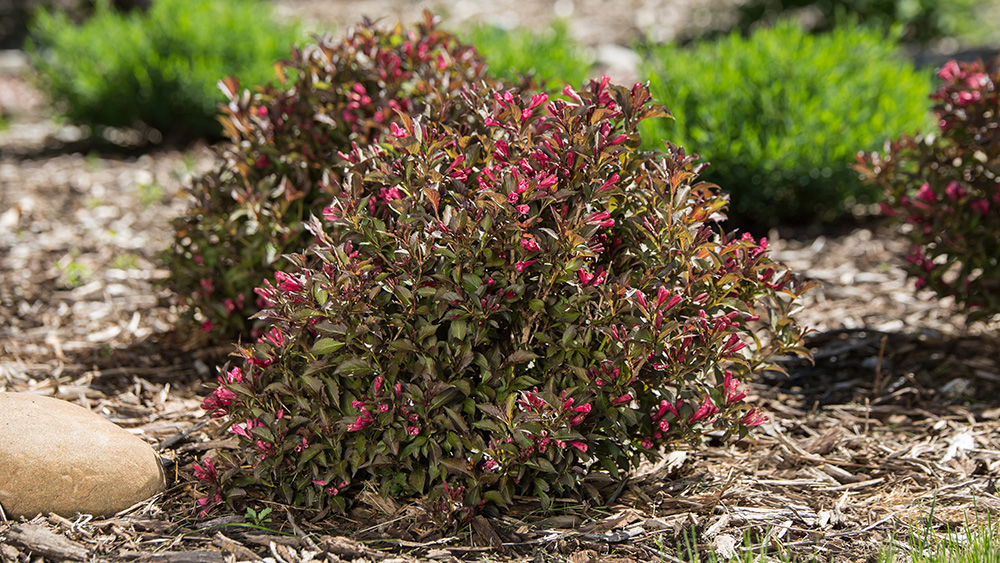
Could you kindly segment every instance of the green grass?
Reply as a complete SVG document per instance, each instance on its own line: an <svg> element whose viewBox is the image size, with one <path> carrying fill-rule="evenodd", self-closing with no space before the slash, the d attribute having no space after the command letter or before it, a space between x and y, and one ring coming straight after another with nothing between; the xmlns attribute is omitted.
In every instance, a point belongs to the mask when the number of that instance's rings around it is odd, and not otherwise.
<svg viewBox="0 0 1000 563"><path fill-rule="evenodd" d="M936 533L930 517L926 521L913 525L907 534L907 541L893 541L879 554L879 563L1000 563L1000 537L996 526L991 517L985 522L967 522L962 531L952 532L947 528L944 533Z"/></svg>

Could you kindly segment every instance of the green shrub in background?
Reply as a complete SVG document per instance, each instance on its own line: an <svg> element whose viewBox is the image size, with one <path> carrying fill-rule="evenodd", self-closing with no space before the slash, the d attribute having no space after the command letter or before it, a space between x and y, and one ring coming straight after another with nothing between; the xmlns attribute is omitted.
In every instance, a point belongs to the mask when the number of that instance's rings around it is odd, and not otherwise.
<svg viewBox="0 0 1000 563"><path fill-rule="evenodd" d="M901 25L902 41L925 44L944 37L957 37L965 42L974 43L985 41L994 30L980 24L984 9L996 7L996 2L979 0L751 0L739 6L737 28L745 32L757 25L771 23L791 13L802 13L811 22L810 31L829 31L846 17L857 18L863 23L887 29L895 25Z"/></svg>
<svg viewBox="0 0 1000 563"><path fill-rule="evenodd" d="M216 84L222 78L235 74L244 85L260 84L272 78L272 61L287 56L298 34L294 26L276 25L266 4L257 0L156 0L148 12L118 12L106 0L98 2L93 16L78 26L63 14L41 10L33 23L27 49L45 91L70 121L96 128L150 126L166 137L179 140L222 134L217 118L218 106L226 101Z"/></svg>
<svg viewBox="0 0 1000 563"><path fill-rule="evenodd" d="M567 22L556 20L550 27L540 32L525 29L507 30L496 26L480 25L472 27L462 34L463 40L476 46L488 61L491 73L508 81L520 82L523 76L529 75L542 87L561 87L568 84L578 88L588 76L595 60L570 37Z"/></svg>
<svg viewBox="0 0 1000 563"><path fill-rule="evenodd" d="M702 42L687 50L673 45L653 47L644 59L642 75L650 77L653 95L673 110L676 121L647 122L644 137L650 149L662 147L662 139L684 145L711 163L703 178L727 187L732 199L730 217L743 226L772 226L777 224L837 220L854 202L871 202L879 195L873 187L865 186L852 168L855 151L876 148L888 137L931 126L927 93L931 90L930 73L917 72L884 33L855 25L839 28L829 34L810 36L789 20L771 29L760 29L747 39L735 33L717 42Z"/></svg>

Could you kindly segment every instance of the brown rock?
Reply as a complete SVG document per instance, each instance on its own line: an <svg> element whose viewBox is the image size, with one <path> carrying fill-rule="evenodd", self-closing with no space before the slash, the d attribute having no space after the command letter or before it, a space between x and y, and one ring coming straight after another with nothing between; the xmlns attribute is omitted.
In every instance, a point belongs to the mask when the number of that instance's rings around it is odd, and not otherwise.
<svg viewBox="0 0 1000 563"><path fill-rule="evenodd" d="M0 391L0 504L8 518L31 517L52 512L69 518L79 513L104 516L119 512L164 490L167 484L158 457L148 444L100 416L74 404L49 397Z"/></svg>

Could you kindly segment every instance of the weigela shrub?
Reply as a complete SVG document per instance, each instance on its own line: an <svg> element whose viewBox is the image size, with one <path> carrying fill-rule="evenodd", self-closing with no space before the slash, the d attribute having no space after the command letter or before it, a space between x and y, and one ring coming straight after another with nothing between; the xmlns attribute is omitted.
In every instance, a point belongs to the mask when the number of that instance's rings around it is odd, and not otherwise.
<svg viewBox="0 0 1000 563"><path fill-rule="evenodd" d="M884 152L867 154L860 158L861 168L871 182L884 190L885 199L881 203L883 214L903 226L913 244L906 266L918 289L928 287L941 296L951 296L974 319L991 316L1000 313L1000 173L1000 95L997 91L1000 75L996 60L988 67L982 63L959 63L951 61L937 73L944 83L931 97L936 102L934 112L938 119L937 134L913 137L906 136L886 144Z"/></svg>
<svg viewBox="0 0 1000 563"><path fill-rule="evenodd" d="M492 80L487 73L485 60L471 47L462 45L452 34L436 29L429 13L425 22L413 29L376 29L369 21L354 27L341 42L326 36L292 52L291 59L280 64L276 82L251 95L229 80L223 86L229 98L224 125L231 142L222 146L217 167L196 181L190 191L194 201L185 216L175 220L176 242L164 258L172 271L171 287L181 298L187 321L201 326L207 336L233 338L250 330L248 318L258 310L252 289L284 265L283 254L301 252L309 242L302 222L323 208L316 201L327 201L338 185L343 154L350 151L352 143L365 145L389 135L390 124L400 122L397 113L420 112L428 102L452 95L464 86Z"/></svg>
<svg viewBox="0 0 1000 563"><path fill-rule="evenodd" d="M773 28L757 30L748 38L735 33L718 41L698 43L690 48L667 45L651 49L642 66L642 74L651 77L652 94L672 108L677 120L649 122L645 134L648 147L653 148L659 139L669 139L697 153L710 163L704 178L725 187L731 196L730 217L740 225L763 227L837 220L847 215L855 203L875 203L878 191L865 184L851 167L857 150L875 150L886 139L931 124L926 94L930 88L930 73L917 72L892 40L879 31L854 25L842 27L828 34L813 36L802 31L794 21L784 21Z"/></svg>
<svg viewBox="0 0 1000 563"><path fill-rule="evenodd" d="M546 508L556 496L586 492L600 499L603 487L664 449L713 431L741 436L766 419L746 403L743 382L767 367L771 355L797 352L802 331L788 316L804 286L768 257L766 241L716 232L712 222L726 205L716 186L698 182L694 158L669 145L665 153L640 152L639 122L667 113L651 103L648 88L609 86L606 77L581 93L566 87L564 100L506 91L466 91L415 119L406 117L384 144L353 150L320 218L309 222L319 244L257 290L269 305L260 314L271 326L255 345L242 350L243 362L226 369L220 385L202 405L240 437L242 451L202 478L211 488L202 503L207 507L232 496L257 495L304 507L341 509L364 482L374 482L383 495L422 497L434 517L462 516L488 502L507 506L517 494L538 497ZM455 112L476 117L473 123L438 118Z"/></svg>
<svg viewBox="0 0 1000 563"><path fill-rule="evenodd" d="M233 0L219 3L211 0L156 0L147 12L136 10L121 13L107 0L98 0L93 15L78 25L61 12L39 11L32 25L28 47L31 63L38 73L43 90L70 121L93 127L98 134L105 127L151 127L168 140L185 141L194 138L216 138L222 133L217 119L218 107L224 100L216 85L220 77L237 75L246 84L261 84L271 76L273 61L285 55L298 36L295 27L275 24L268 4L257 0Z"/></svg>

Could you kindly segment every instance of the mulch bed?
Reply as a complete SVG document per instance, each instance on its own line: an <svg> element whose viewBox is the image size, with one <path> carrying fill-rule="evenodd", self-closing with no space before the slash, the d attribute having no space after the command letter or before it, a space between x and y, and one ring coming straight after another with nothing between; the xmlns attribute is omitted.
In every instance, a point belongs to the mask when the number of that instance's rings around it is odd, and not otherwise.
<svg viewBox="0 0 1000 563"><path fill-rule="evenodd" d="M0 522L0 561L84 560L185 562L269 559L276 562L516 560L521 561L678 561L694 533L696 550L721 553L779 551L837 561L871 560L889 544L906 554L910 527L928 524L940 538L1000 511L994 477L1000 468L1000 323L967 326L952 304L912 290L900 266L908 243L894 231L863 223L834 233L770 236L774 256L819 284L805 298L800 320L816 330L808 338L815 362L785 359L786 373L769 373L752 385L749 399L772 417L751 439L682 449L632 475L608 506L594 506L580 499L561 499L552 513L542 515L538 502L524 498L509 512L478 517L456 533L444 533L419 518L420 508L361 494L349 515L315 520L277 508L260 523L248 515L222 515L210 520L196 518L190 463L234 444L200 408L201 399L230 348L189 349L190 335L172 333L177 314L170 306L157 256L173 235L168 220L184 211L183 185L214 161L210 147L165 148L150 152L109 152L89 144L75 128L54 126L19 73L0 73L0 92L22 93L0 103L22 106L0 138L0 389L59 397L92 409L157 447L175 473L175 484L165 494L109 518L41 516L27 522Z"/></svg>

